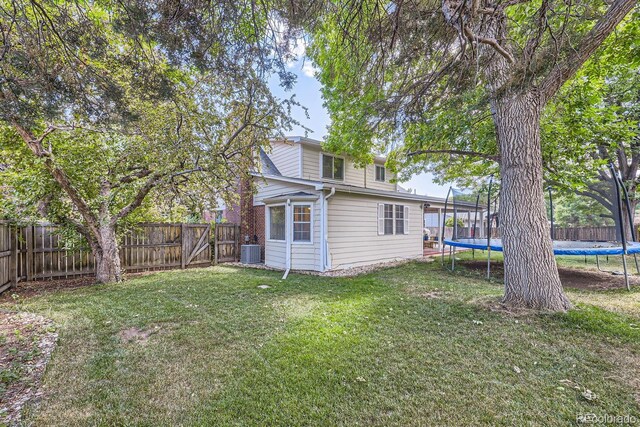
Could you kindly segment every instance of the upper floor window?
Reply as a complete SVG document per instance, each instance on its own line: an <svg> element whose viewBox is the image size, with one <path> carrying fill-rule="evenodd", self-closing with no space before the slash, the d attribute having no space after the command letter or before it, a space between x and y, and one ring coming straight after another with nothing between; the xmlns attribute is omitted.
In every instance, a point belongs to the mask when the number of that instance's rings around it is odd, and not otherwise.
<svg viewBox="0 0 640 427"><path fill-rule="evenodd" d="M331 156L333 155L322 154L322 178L329 179L340 180L344 180L344 159L339 157Z"/></svg>
<svg viewBox="0 0 640 427"><path fill-rule="evenodd" d="M375 166L375 179L376 181L385 182L386 178L386 171L384 166L376 165Z"/></svg>

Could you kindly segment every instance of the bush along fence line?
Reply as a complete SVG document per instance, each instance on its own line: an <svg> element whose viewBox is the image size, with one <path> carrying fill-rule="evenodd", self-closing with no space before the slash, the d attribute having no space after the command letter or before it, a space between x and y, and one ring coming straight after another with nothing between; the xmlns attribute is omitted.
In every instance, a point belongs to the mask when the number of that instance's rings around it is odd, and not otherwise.
<svg viewBox="0 0 640 427"><path fill-rule="evenodd" d="M231 262L239 260L239 226L235 224L141 223L124 235L120 242L120 256L122 268L128 272L134 272L207 266L219 262ZM60 226L52 224L41 224L15 227L6 222L0 222L0 293L22 281L70 278L95 275L95 259L90 249L81 247L66 248L64 238L59 234Z"/></svg>

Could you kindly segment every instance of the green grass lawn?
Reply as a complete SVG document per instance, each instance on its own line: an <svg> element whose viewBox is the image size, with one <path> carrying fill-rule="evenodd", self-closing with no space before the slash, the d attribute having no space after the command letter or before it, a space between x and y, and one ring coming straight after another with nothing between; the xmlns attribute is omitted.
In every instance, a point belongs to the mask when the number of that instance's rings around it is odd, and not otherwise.
<svg viewBox="0 0 640 427"><path fill-rule="evenodd" d="M575 425L576 415L585 413L640 416L640 291L568 292L579 306L568 314L527 314L518 316L488 309L501 293L501 284L488 282L463 269L454 274L441 270L439 262L410 264L354 278L327 278L292 274L283 282L277 272L226 267L160 273L134 278L122 284L94 286L29 298L16 304L5 303L1 308L31 311L55 320L60 338L44 379L44 396L39 406L27 408L25 420L36 425L344 425ZM582 396L587 388L597 396L593 401Z"/></svg>

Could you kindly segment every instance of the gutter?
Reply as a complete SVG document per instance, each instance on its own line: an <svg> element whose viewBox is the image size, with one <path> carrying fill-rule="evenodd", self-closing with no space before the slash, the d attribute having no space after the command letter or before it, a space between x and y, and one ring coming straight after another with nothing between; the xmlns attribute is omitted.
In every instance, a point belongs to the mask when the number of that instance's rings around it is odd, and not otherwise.
<svg viewBox="0 0 640 427"><path fill-rule="evenodd" d="M329 259L328 240L328 199L332 197L336 192L336 187L331 187L330 193L321 198L321 210L322 214L321 223L321 270L324 272L331 267Z"/></svg>
<svg viewBox="0 0 640 427"><path fill-rule="evenodd" d="M291 213L291 200L287 198L285 209L285 255L285 266L286 270L282 278L283 281L287 278L291 268L291 261L292 241L291 234L292 230Z"/></svg>

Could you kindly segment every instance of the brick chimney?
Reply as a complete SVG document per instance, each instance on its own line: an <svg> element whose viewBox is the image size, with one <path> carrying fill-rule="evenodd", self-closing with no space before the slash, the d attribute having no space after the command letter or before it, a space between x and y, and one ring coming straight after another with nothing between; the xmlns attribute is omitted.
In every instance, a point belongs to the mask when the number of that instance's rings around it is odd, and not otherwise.
<svg viewBox="0 0 640 427"><path fill-rule="evenodd" d="M265 206L253 206L254 201L252 183L250 179L243 179L240 183L240 244L259 244L262 248L262 255L264 258L265 232Z"/></svg>

